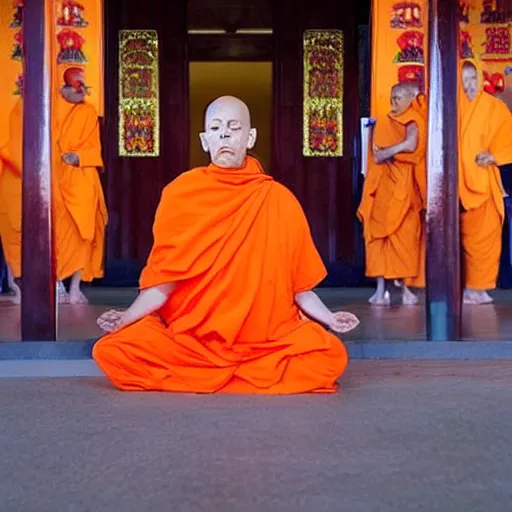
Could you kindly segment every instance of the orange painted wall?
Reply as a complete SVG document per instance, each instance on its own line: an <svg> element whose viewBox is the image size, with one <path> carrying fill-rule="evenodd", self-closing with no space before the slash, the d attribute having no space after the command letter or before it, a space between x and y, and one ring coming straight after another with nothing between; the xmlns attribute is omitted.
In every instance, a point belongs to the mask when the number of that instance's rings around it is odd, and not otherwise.
<svg viewBox="0 0 512 512"><path fill-rule="evenodd" d="M512 69L506 69L512 67L512 48L509 47L509 52L492 58L490 55L486 54L487 49L488 36L486 32L489 30L505 30L509 35L509 45L512 38L512 23L482 24L480 19L483 8L483 0L471 0L469 4L469 23L462 23L460 28L470 34L474 57L473 61L479 70L483 80L483 73L486 72L497 81L497 74L503 79L505 87L504 91L496 94L496 96L504 101L512 110Z"/></svg>
<svg viewBox="0 0 512 512"><path fill-rule="evenodd" d="M83 66L86 71L87 82L91 87L91 95L88 99L98 111L98 115L102 116L104 111L103 75L104 71L103 28L103 0L79 0L85 8L84 17L90 24L85 28L76 30L86 39L83 49L88 62ZM16 82L18 75L22 74L22 63L11 59L14 42L14 36L18 29L9 28L14 13L13 0L0 0L0 68L1 72L0 89L0 145L4 144L8 136L7 131L9 114L18 97L13 94L16 89ZM56 90L61 84L62 74L67 65L57 65L57 58L58 46L55 40L56 33L60 30L54 21L54 35L52 39L54 59L53 57L54 86ZM47 0L53 3L54 17L60 16L62 0Z"/></svg>
<svg viewBox="0 0 512 512"><path fill-rule="evenodd" d="M88 26L84 28L72 29L80 34L85 40L83 47L83 52L88 62L82 65L72 64L57 64L57 58L59 50L59 46L56 40L56 35L64 28L56 26L56 21L53 26L54 34L52 45L55 78L54 85L57 90L63 85L62 78L64 72L67 67L76 66L85 68L87 85L91 87L91 94L86 100L95 106L99 116L103 116L104 108L104 93L103 89L104 79L103 32L103 4L102 0L80 0L80 4L84 6L84 19L88 22ZM52 0L54 5L54 19L56 20L62 16L62 0Z"/></svg>
<svg viewBox="0 0 512 512"><path fill-rule="evenodd" d="M424 0L417 0L401 2L397 0L373 0L372 21L372 77L371 108L372 116L379 117L386 114L389 110L389 101L390 89L398 80L398 67L406 64L393 62L400 50L397 40L405 31L416 30L424 34L423 48L426 55L428 44L427 30L428 26L427 9L428 3ZM512 110L512 21L499 23L482 23L481 15L484 10L484 0L467 0L468 22L461 22L460 29L468 33L471 39L471 47L475 57L471 59L480 71L482 85L484 71L496 81L501 78L504 82L505 90L495 94L498 98L502 99ZM395 12L394 7L400 4L410 6L415 4L421 8L422 16L422 27L393 28L390 23ZM508 43L504 42L501 48L502 54L491 56L486 53L491 31L502 30L508 33ZM502 50L506 44L510 45L508 53ZM425 84L428 79L425 67Z"/></svg>
<svg viewBox="0 0 512 512"><path fill-rule="evenodd" d="M392 86L398 83L399 68L408 65L418 63L406 62L393 62L401 50L397 41L405 32L416 31L423 34L423 48L426 61L428 17L428 9L426 0L410 2L400 2L396 0L373 0L372 15L372 73L371 96L371 113L373 117L380 117L387 114L390 109L390 91ZM392 21L396 15L396 11L392 8L399 3L419 6L421 26L415 26L412 20L407 17L410 26L399 28L392 27ZM427 83L427 77L425 71L425 83Z"/></svg>
<svg viewBox="0 0 512 512"><path fill-rule="evenodd" d="M14 43L14 36L18 29L9 28L13 14L13 0L0 0L0 68L1 72L0 89L0 146L5 144L8 135L7 131L9 115L12 108L19 97L13 94L16 88L16 82L17 78L22 72L22 63L11 59L11 55Z"/></svg>

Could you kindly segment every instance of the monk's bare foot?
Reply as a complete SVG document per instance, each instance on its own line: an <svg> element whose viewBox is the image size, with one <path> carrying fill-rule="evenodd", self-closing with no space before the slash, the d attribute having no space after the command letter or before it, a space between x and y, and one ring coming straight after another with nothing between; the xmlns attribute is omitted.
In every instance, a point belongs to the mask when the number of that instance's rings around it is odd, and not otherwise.
<svg viewBox="0 0 512 512"><path fill-rule="evenodd" d="M8 294L10 295L5 294L5 295L0 296L0 302L11 305L20 305L21 303L21 295L13 294Z"/></svg>
<svg viewBox="0 0 512 512"><path fill-rule="evenodd" d="M407 286L403 285L402 288L402 304L405 305L416 305L420 302L418 298Z"/></svg>
<svg viewBox="0 0 512 512"><path fill-rule="evenodd" d="M477 290L465 289L463 299L464 304L473 305L481 305L490 304L494 302L493 298L485 291L481 290Z"/></svg>
<svg viewBox="0 0 512 512"><path fill-rule="evenodd" d="M79 290L70 290L69 297L69 304L77 305L78 304L88 304L89 302L86 296Z"/></svg>
<svg viewBox="0 0 512 512"><path fill-rule="evenodd" d="M369 299L369 303L372 305L377 306L388 306L391 304L390 293L387 291L383 294L377 292Z"/></svg>
<svg viewBox="0 0 512 512"><path fill-rule="evenodd" d="M21 294L16 294L16 293L11 297L10 298L10 303L14 305L20 305L21 303Z"/></svg>
<svg viewBox="0 0 512 512"><path fill-rule="evenodd" d="M475 304L475 296L474 291L466 289L465 289L463 293L463 304L467 304L470 305Z"/></svg>
<svg viewBox="0 0 512 512"><path fill-rule="evenodd" d="M465 289L463 297L463 303L470 305L481 305L490 304L494 302L493 298L484 290Z"/></svg>
<svg viewBox="0 0 512 512"><path fill-rule="evenodd" d="M373 303L383 297L383 294L380 293L376 291L369 299L368 302L371 304L375 304Z"/></svg>
<svg viewBox="0 0 512 512"><path fill-rule="evenodd" d="M60 281L57 284L56 290L57 296L57 300L59 304L68 304L69 302L69 296L65 288L64 284Z"/></svg>
<svg viewBox="0 0 512 512"><path fill-rule="evenodd" d="M58 296L58 304L69 304L69 296L66 291L65 293L59 293Z"/></svg>
<svg viewBox="0 0 512 512"><path fill-rule="evenodd" d="M490 304L494 302L494 299L486 292L488 291L482 291L481 294L481 300L480 304Z"/></svg>
<svg viewBox="0 0 512 512"><path fill-rule="evenodd" d="M15 305L20 305L21 303L21 289L14 281L10 283L11 292L12 291L14 296L10 297L10 302Z"/></svg>
<svg viewBox="0 0 512 512"><path fill-rule="evenodd" d="M381 297L382 297L383 294L380 294L380 293L376 291L369 299L368 301L371 305L372 304Z"/></svg>

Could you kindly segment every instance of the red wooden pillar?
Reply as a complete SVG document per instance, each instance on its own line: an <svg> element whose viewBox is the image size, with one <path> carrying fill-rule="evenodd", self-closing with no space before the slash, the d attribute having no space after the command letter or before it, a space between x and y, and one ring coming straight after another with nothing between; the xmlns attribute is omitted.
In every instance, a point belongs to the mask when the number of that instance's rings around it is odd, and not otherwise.
<svg viewBox="0 0 512 512"><path fill-rule="evenodd" d="M52 237L51 194L51 129L50 124L51 104L50 38L48 33L52 2L45 0L31 0L25 3L23 24L24 46L24 82L23 153L22 231L22 341L38 340L43 341L51 341L56 339L56 329L55 272Z"/></svg>
<svg viewBox="0 0 512 512"><path fill-rule="evenodd" d="M428 339L434 341L460 340L461 330L460 236L459 231L458 163L458 68L459 0L429 0L429 99L428 170L427 244L427 329Z"/></svg>

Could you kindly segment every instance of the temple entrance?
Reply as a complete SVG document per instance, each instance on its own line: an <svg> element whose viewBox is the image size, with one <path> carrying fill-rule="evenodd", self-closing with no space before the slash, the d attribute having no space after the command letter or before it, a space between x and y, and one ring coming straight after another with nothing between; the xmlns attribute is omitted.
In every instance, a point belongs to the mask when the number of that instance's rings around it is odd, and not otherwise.
<svg viewBox="0 0 512 512"><path fill-rule="evenodd" d="M422 340L426 339L424 299L417 308L371 308L368 303L375 281L365 279L364 255L361 225L355 216L364 179L361 174L359 131L361 117L369 115L370 85L370 2L343 2L328 0L320 5L308 4L298 9L295 0L186 0L178 1L156 0L149 10L146 5L118 0L104 1L104 111L101 115L102 140L105 172L101 176L109 212L105 257L105 278L84 287L92 305L82 309L64 305L59 311L59 340L93 339L101 334L95 323L96 317L107 308L127 306L136 293L139 275L152 245L152 224L162 189L183 171L209 162L199 143L198 134L202 129L204 109L211 100L220 95L231 94L239 97L249 105L254 126L258 129L258 141L254 152L269 173L291 190L299 200L307 216L315 243L328 269L328 277L319 293L333 309L344 308L357 314L362 320L361 327L350 336L349 341ZM124 155L120 153L120 84L121 78L120 32L154 31L158 38L159 152L154 155ZM335 31L343 35L342 64L343 68L341 121L343 146L341 155L306 155L305 75L308 65L305 56L305 34L309 31ZM502 338L510 305L510 292L496 292L498 306L464 310L464 339ZM2 306L0 310L0 341L11 341L20 337L20 309ZM509 239L504 242L503 264L499 283L501 288L512 288ZM4 43L4 55L11 65L12 30ZM6 290L5 268L0 266L0 285ZM2 0L5 5L6 19L11 15L11 1ZM393 303L399 304L399 291L393 289Z"/></svg>
<svg viewBox="0 0 512 512"><path fill-rule="evenodd" d="M208 164L208 155L201 150L198 134L203 130L204 116L204 111L209 102L222 95L232 95L240 98L247 104L251 112L253 126L258 130L258 138L254 153L262 163L265 169L270 171L272 148L272 62L190 62L189 67L189 95L190 121L189 168Z"/></svg>
<svg viewBox="0 0 512 512"><path fill-rule="evenodd" d="M332 284L337 286L360 284L361 266L361 240L355 214L361 186L357 148L359 116L368 102L368 78L360 74L366 67L358 64L368 58L368 35L356 27L367 25L369 8L354 4L341 9L335 1L327 2L320 10L312 6L298 12L292 0L257 2L253 0L226 3L199 1L161 3L161 8L149 11L136 4L128 4L115 0L105 4L105 87L106 97L104 143L106 163L105 188L111 214L107 238L107 274L104 285L136 284L138 273L150 250L152 222L160 191L168 182L192 165L206 162L196 139L203 109L215 95L233 91L247 100L260 135L255 152L275 178L291 189L301 202L311 225L314 239L334 278ZM159 38L160 152L158 158L120 157L118 150L119 31L142 28L156 30ZM338 157L312 158L304 154L304 33L310 29L337 30L343 34L344 47L342 56L345 75L342 92L344 106L341 125L343 152Z"/></svg>

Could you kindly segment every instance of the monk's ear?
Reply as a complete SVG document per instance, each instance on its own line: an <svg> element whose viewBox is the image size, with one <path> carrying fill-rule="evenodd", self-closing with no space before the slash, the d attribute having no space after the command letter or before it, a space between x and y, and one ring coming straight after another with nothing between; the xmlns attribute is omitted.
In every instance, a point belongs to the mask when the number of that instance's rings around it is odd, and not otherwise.
<svg viewBox="0 0 512 512"><path fill-rule="evenodd" d="M206 133L205 132L201 132L199 135L201 143L202 149L203 147L204 152L209 153L209 148L207 140Z"/></svg>
<svg viewBox="0 0 512 512"><path fill-rule="evenodd" d="M247 145L247 149L251 150L252 149L253 149L256 143L257 137L257 132L256 128L251 128L249 132L248 142Z"/></svg>

